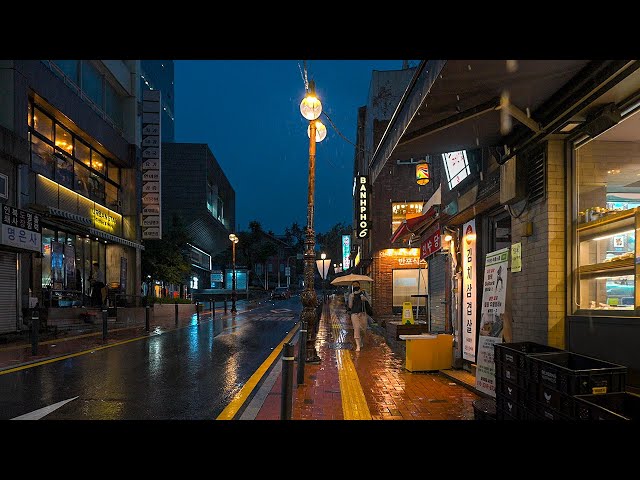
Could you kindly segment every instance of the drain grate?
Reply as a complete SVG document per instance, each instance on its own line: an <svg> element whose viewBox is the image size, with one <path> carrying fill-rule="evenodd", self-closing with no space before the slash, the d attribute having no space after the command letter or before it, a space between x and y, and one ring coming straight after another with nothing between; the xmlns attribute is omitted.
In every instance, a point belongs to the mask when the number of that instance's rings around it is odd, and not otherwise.
<svg viewBox="0 0 640 480"><path fill-rule="evenodd" d="M329 348L336 349L351 349L352 347L352 343L350 342L335 342L333 343L329 343Z"/></svg>

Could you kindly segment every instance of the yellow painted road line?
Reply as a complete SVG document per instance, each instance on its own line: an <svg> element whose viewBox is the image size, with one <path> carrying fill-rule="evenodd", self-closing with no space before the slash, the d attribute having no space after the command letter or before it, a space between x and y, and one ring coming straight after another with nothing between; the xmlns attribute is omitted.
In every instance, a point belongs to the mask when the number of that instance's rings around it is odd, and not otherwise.
<svg viewBox="0 0 640 480"><path fill-rule="evenodd" d="M232 420L263 376L281 353L283 345L289 341L297 331L300 323L296 323L289 333L278 345L245 384L239 392L218 416L215 420Z"/></svg>
<svg viewBox="0 0 640 480"><path fill-rule="evenodd" d="M343 412L343 416L345 420L373 420L367 404L365 396L349 351L341 349L336 349L336 355ZM340 334L341 329L333 308L331 308L331 317L332 327L336 340L344 341L345 333Z"/></svg>
<svg viewBox="0 0 640 480"><path fill-rule="evenodd" d="M64 360L78 356L109 348L139 340L150 338L154 336L143 336L107 345L96 347L92 349L65 355L17 367L10 369L0 371L0 375L11 373L22 370L35 367L46 364Z"/></svg>

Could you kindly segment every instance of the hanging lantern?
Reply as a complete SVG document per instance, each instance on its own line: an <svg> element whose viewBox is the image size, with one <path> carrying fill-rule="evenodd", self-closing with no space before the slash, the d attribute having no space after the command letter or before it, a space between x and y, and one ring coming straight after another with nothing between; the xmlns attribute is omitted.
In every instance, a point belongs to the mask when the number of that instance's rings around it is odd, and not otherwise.
<svg viewBox="0 0 640 480"><path fill-rule="evenodd" d="M429 167L430 165L426 157L425 159L416 164L416 183L419 185L427 185L430 181L430 174Z"/></svg>

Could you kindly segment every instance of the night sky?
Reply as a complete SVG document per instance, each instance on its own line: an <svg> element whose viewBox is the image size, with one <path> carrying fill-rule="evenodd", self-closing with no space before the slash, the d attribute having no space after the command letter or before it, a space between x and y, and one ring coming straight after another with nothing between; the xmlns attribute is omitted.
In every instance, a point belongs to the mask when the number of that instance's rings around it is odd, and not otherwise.
<svg viewBox="0 0 640 480"><path fill-rule="evenodd" d="M238 231L248 230L249 221L258 220L264 229L280 234L294 221L306 226L308 177L308 122L300 115L299 106L305 92L301 72L302 60L175 60L175 142L207 143L229 180L236 193L236 222ZM396 70L402 68L402 60L307 60L308 78L316 81L316 91L326 112L343 135L350 141L356 143L357 109L366 104L372 70ZM340 136L322 114L321 119L327 128L327 137L316 148L315 232L325 232L338 222L351 223L352 195L352 172L355 147Z"/></svg>

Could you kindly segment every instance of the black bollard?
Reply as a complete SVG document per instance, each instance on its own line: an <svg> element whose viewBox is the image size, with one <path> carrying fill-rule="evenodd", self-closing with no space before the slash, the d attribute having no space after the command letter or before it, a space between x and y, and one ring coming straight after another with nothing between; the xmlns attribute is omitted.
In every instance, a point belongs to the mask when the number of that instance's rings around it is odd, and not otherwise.
<svg viewBox="0 0 640 480"><path fill-rule="evenodd" d="M34 308L31 315L31 331L32 355L34 356L38 354L38 342L39 328L40 322L38 309Z"/></svg>
<svg viewBox="0 0 640 480"><path fill-rule="evenodd" d="M224 313L227 314L227 299L225 296L224 303Z"/></svg>
<svg viewBox="0 0 640 480"><path fill-rule="evenodd" d="M103 309L102 312L102 318L103 330L102 339L105 343L107 340L107 309Z"/></svg>
<svg viewBox="0 0 640 480"><path fill-rule="evenodd" d="M145 329L148 333L150 330L150 308L151 307L147 306L145 308Z"/></svg>
<svg viewBox="0 0 640 480"><path fill-rule="evenodd" d="M297 385L300 385L304 383L304 375L306 355L307 326L306 322L302 320L301 325L301 329L299 330L298 347L298 354L297 377Z"/></svg>
<svg viewBox="0 0 640 480"><path fill-rule="evenodd" d="M211 319L213 320L215 317L215 300L211 301Z"/></svg>
<svg viewBox="0 0 640 480"><path fill-rule="evenodd" d="M283 347L282 366L281 412L280 417L281 420L291 420L292 410L293 374L294 348L292 343L285 343Z"/></svg>
<svg viewBox="0 0 640 480"><path fill-rule="evenodd" d="M178 304L176 301L175 306L175 325L177 328L178 324Z"/></svg>
<svg viewBox="0 0 640 480"><path fill-rule="evenodd" d="M197 323L200 323L200 311L199 304L200 303L196 302L196 307L197 319Z"/></svg>

